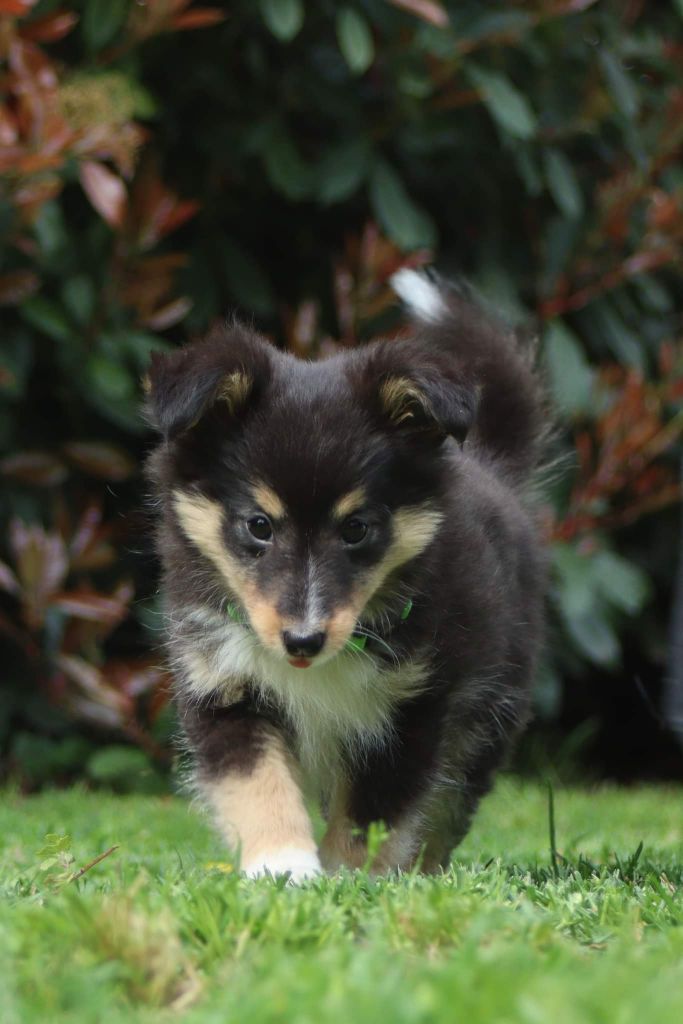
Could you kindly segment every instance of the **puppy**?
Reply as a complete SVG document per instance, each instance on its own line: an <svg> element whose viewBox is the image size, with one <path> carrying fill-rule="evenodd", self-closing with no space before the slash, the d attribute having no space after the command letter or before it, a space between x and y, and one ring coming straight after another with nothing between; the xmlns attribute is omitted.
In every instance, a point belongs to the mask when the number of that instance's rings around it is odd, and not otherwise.
<svg viewBox="0 0 683 1024"><path fill-rule="evenodd" d="M447 289L414 271L401 270L391 281L415 319L412 337L374 343L315 363L297 360L236 323L199 342L152 360L148 412L162 439L148 465L159 503L158 546L163 566L168 648L180 721L195 763L196 781L229 845L240 853L242 869L249 875L289 873L294 881L342 866L365 865L367 826L381 820L386 836L372 870L407 869L417 863L431 872L447 864L512 740L528 718L533 670L542 632L543 559L529 490L542 444L545 410L530 356L516 338L457 289ZM328 828L318 850L303 795L305 790L320 797Z"/></svg>

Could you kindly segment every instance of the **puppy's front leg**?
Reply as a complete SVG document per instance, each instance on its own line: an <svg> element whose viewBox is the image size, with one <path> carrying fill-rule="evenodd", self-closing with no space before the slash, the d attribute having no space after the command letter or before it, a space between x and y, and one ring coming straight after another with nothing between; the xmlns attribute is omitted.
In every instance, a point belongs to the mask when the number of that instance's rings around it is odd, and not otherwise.
<svg viewBox="0 0 683 1024"><path fill-rule="evenodd" d="M289 872L292 882L320 874L321 868L311 826L297 779L297 767L280 730L257 714L244 701L230 707L185 707L183 724L197 758L197 778L202 791L212 808L219 828L232 848L240 850L242 870L252 878L266 873L281 874Z"/></svg>

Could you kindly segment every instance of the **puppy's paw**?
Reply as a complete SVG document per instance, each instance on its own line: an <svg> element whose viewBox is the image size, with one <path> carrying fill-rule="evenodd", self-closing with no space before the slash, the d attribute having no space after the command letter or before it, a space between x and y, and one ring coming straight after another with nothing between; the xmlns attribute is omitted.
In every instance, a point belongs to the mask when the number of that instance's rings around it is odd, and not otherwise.
<svg viewBox="0 0 683 1024"><path fill-rule="evenodd" d="M317 853L312 850L306 850L291 846L260 854L243 866L244 873L251 878L255 878L267 875L275 876L289 874L289 882L295 884L322 874L322 868Z"/></svg>

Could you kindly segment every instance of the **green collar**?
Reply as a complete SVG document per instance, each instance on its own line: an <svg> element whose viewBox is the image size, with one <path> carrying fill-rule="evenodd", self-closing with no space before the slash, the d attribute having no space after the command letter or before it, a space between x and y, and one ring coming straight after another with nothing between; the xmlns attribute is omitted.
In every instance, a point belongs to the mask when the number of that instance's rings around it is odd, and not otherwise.
<svg viewBox="0 0 683 1024"><path fill-rule="evenodd" d="M345 645L347 649L364 651L366 647L369 638L366 634L355 632L349 638ZM413 606L413 601L409 598L403 607L400 614L400 621L405 621L411 613Z"/></svg>
<svg viewBox="0 0 683 1024"><path fill-rule="evenodd" d="M363 633L358 632L354 632L349 638L346 643L346 648L352 650L365 650L369 637ZM232 603L228 603L226 608L228 617L238 624L244 625L248 625L248 621L236 604ZM400 617L400 621L405 621L411 613L413 607L413 603L412 599L408 599L401 610Z"/></svg>
<svg viewBox="0 0 683 1024"><path fill-rule="evenodd" d="M247 619L236 605L232 603L227 603L227 613L230 619L237 623L244 625L248 625Z"/></svg>

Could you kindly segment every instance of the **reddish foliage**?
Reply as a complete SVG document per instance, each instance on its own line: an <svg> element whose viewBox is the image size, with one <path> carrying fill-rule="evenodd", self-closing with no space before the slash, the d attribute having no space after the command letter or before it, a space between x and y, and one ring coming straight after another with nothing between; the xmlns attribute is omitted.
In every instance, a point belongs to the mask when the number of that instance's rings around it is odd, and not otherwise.
<svg viewBox="0 0 683 1024"><path fill-rule="evenodd" d="M664 374L658 382L646 381L640 373L617 366L606 367L600 374L600 387L607 406L591 430L581 430L576 437L578 472L565 516L551 528L553 539L567 541L598 531L620 527L634 522L641 517L680 500L681 488L677 461L665 460L665 456L677 452L683 433L683 411L671 416L668 409L683 398L683 349L678 349L678 367L670 367L671 351L665 353Z"/></svg>

